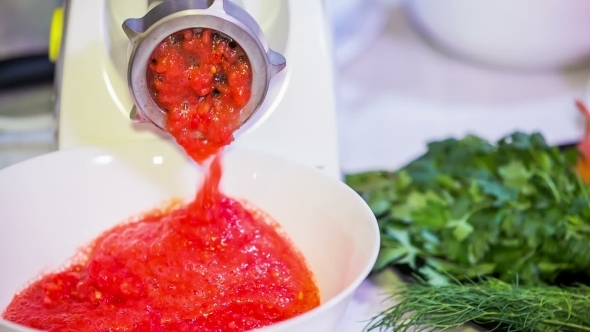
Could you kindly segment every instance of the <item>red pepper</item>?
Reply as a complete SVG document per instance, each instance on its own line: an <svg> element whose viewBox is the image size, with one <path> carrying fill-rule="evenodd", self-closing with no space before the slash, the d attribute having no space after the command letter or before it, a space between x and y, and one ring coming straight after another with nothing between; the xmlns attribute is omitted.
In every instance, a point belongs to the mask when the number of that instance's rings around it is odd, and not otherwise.
<svg viewBox="0 0 590 332"><path fill-rule="evenodd" d="M585 134L582 140L578 143L577 148L581 152L581 156L576 165L576 169L582 178L585 182L590 183L590 112L584 103L580 100L576 100L576 105L579 110L585 118L586 122Z"/></svg>

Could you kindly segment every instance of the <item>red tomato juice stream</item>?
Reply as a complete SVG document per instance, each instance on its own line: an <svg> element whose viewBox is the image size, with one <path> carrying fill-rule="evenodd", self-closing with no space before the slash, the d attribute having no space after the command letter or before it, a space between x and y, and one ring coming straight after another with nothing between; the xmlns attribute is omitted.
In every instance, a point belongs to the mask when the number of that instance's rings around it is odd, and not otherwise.
<svg viewBox="0 0 590 332"><path fill-rule="evenodd" d="M154 51L147 76L153 99L168 111L168 129L189 156L202 165L208 163L205 178L194 200L186 204L178 203L167 208L154 210L135 221L124 223L104 233L80 253L71 265L57 272L44 275L15 296L1 316L6 320L29 327L52 332L82 331L103 332L192 331L196 332L245 331L270 325L298 315L319 306L319 291L303 257L280 230L271 218L247 204L224 195L218 188L222 173L221 150L233 140L233 132L238 126L240 108L249 100L252 74L249 63L240 47L230 39L207 29L191 29L171 35ZM190 134L195 131L202 133L208 139Z"/></svg>

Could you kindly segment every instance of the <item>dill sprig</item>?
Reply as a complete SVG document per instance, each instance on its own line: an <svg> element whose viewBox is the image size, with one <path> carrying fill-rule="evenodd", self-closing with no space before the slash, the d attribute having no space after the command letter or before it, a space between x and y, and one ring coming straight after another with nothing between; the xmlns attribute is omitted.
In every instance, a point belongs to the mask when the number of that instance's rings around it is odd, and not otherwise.
<svg viewBox="0 0 590 332"><path fill-rule="evenodd" d="M536 287L528 286L524 287L517 284L509 284L499 280L490 278L476 282L454 283L442 286L430 286L423 282L403 286L394 292L392 298L398 302L371 319L365 331L393 331L400 332L445 330L459 327L469 322L480 324L492 325L494 330L500 328L506 331L529 331L534 332L557 331L571 332L590 331L590 287L582 285L570 287L540 286Z"/></svg>

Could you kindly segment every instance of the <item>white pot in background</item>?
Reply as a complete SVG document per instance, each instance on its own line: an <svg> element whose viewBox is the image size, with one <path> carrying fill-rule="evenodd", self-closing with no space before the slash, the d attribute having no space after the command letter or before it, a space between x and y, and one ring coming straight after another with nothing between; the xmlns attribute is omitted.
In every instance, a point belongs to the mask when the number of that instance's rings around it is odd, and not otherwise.
<svg viewBox="0 0 590 332"><path fill-rule="evenodd" d="M360 54L376 40L389 18L389 12L385 1L377 0L328 0L330 4L334 43L334 48L335 58L337 65L342 66L353 60L356 56Z"/></svg>
<svg viewBox="0 0 590 332"><path fill-rule="evenodd" d="M447 0L443 1L431 0L406 0L405 6L417 28L444 49L463 57L488 64L519 69L555 69L579 64L587 60L590 54L590 0Z"/></svg>

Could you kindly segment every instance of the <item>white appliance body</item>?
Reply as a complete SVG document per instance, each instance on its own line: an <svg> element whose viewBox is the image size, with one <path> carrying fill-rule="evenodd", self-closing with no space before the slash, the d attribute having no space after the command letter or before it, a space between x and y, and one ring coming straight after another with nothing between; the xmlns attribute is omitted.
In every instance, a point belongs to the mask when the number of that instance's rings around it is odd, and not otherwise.
<svg viewBox="0 0 590 332"><path fill-rule="evenodd" d="M272 79L270 89L258 117L250 121L239 133L234 144L280 155L301 163L320 168L333 177L340 178L340 169L338 164L332 44L329 6L327 1L303 0L233 0L245 9L258 21L266 36L269 46L287 57L287 68ZM113 144L127 141L165 139L174 144L171 138L150 124L134 124L128 119L133 103L127 84L127 62L130 50L130 44L121 27L124 19L142 17L148 9L147 0L70 0L65 2L65 29L57 67L56 90L56 113L59 122L57 134L59 150L91 145Z"/></svg>

